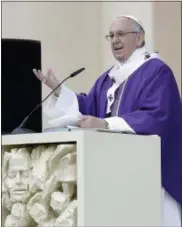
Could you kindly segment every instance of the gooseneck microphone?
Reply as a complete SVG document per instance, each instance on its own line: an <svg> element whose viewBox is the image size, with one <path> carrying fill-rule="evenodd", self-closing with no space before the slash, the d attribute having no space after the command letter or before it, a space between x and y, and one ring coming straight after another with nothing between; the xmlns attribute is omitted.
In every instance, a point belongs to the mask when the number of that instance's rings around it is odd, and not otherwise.
<svg viewBox="0 0 182 227"><path fill-rule="evenodd" d="M12 134L19 134L23 133L21 134L28 133L32 133L34 132L28 129L23 128L23 127L26 123L31 115L48 99L64 82L70 78L72 78L76 76L81 73L81 72L85 70L85 68L81 68L76 71L72 73L58 84L58 86L51 91L37 106L28 114L17 128L12 131Z"/></svg>

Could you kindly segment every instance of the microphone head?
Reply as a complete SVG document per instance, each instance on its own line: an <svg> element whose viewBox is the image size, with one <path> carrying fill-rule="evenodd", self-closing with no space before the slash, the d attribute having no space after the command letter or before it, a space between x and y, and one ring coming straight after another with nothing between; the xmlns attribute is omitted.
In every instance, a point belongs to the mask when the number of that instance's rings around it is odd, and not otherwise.
<svg viewBox="0 0 182 227"><path fill-rule="evenodd" d="M71 73L70 77L74 77L86 69L84 68L82 68L78 70L72 73Z"/></svg>

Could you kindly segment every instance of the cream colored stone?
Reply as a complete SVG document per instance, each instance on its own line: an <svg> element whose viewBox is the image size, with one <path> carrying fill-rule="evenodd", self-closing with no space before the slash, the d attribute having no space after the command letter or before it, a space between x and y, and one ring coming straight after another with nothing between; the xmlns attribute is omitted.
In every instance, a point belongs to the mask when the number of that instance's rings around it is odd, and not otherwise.
<svg viewBox="0 0 182 227"><path fill-rule="evenodd" d="M5 227L17 226L34 227L44 227L57 226L58 222L62 226L74 226L76 214L71 205L76 192L76 149L75 145L58 145L55 144L51 145L41 145L30 147L15 147L9 150L4 149L2 168L2 203L3 209L6 209L9 213L5 220Z"/></svg>

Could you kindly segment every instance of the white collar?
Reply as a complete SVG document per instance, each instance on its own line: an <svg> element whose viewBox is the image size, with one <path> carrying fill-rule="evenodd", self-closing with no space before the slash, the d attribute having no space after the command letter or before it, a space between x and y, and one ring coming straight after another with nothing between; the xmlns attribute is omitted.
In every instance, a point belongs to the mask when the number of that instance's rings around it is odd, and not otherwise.
<svg viewBox="0 0 182 227"><path fill-rule="evenodd" d="M118 85L122 83L124 81L137 69L143 64L147 61L152 59L153 58L159 58L160 60L160 56L158 53L154 53L150 54L148 53L145 47L138 49L131 55L129 59L122 64L120 63L116 64L109 72L108 74L110 78L115 80L115 81ZM146 57L147 55L147 59Z"/></svg>
<svg viewBox="0 0 182 227"><path fill-rule="evenodd" d="M132 54L127 60L123 62L119 62L119 66L123 66L128 64L129 63L133 62L134 61L139 59L137 58L142 58L140 57L144 58L142 57L148 53L146 48L145 47L141 47L141 48L136 49Z"/></svg>

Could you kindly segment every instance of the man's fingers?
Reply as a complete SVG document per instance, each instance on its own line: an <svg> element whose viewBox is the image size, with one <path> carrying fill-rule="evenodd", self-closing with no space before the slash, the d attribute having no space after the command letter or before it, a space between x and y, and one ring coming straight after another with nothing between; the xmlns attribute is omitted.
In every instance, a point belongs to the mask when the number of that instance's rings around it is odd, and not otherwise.
<svg viewBox="0 0 182 227"><path fill-rule="evenodd" d="M44 76L42 72L39 70L38 71L40 80L47 85L48 85L47 80L47 76Z"/></svg>
<svg viewBox="0 0 182 227"><path fill-rule="evenodd" d="M41 70L38 70L39 77L40 77L43 82L47 79L46 78L42 73Z"/></svg>
<svg viewBox="0 0 182 227"><path fill-rule="evenodd" d="M50 71L50 79L53 79L51 80L55 79L56 79L56 78L52 70L53 69L48 70Z"/></svg>
<svg viewBox="0 0 182 227"><path fill-rule="evenodd" d="M80 121L86 120L91 116L84 115L83 114L80 118Z"/></svg>
<svg viewBox="0 0 182 227"><path fill-rule="evenodd" d="M76 124L77 127L81 127L81 121L78 121Z"/></svg>
<svg viewBox="0 0 182 227"><path fill-rule="evenodd" d="M33 69L33 72L38 79L41 80L41 77L40 79L39 74L37 70L35 69Z"/></svg>
<svg viewBox="0 0 182 227"><path fill-rule="evenodd" d="M83 122L83 120L79 120L77 123L77 126L80 126Z"/></svg>
<svg viewBox="0 0 182 227"><path fill-rule="evenodd" d="M92 122L93 117L88 115L83 115L82 117L81 115L79 122L78 120L77 126L81 128L90 128L90 126Z"/></svg>
<svg viewBox="0 0 182 227"><path fill-rule="evenodd" d="M42 70L39 70L33 69L33 73L35 74L38 79L47 84L49 81L52 81L56 79L54 74L52 70L50 69L48 69L48 71L46 75L44 76L42 72L40 71Z"/></svg>
<svg viewBox="0 0 182 227"><path fill-rule="evenodd" d="M85 121L80 121L77 123L77 127L84 128L86 128Z"/></svg>
<svg viewBox="0 0 182 227"><path fill-rule="evenodd" d="M79 121L77 122L77 126L80 127L82 126L84 121L88 119L88 116L84 116L86 115L82 116L81 116Z"/></svg>
<svg viewBox="0 0 182 227"><path fill-rule="evenodd" d="M48 81L52 76L52 72L50 68L47 73L47 77Z"/></svg>
<svg viewBox="0 0 182 227"><path fill-rule="evenodd" d="M33 69L33 73L37 76L37 78L43 82L44 82L46 78L45 78L40 70Z"/></svg>

